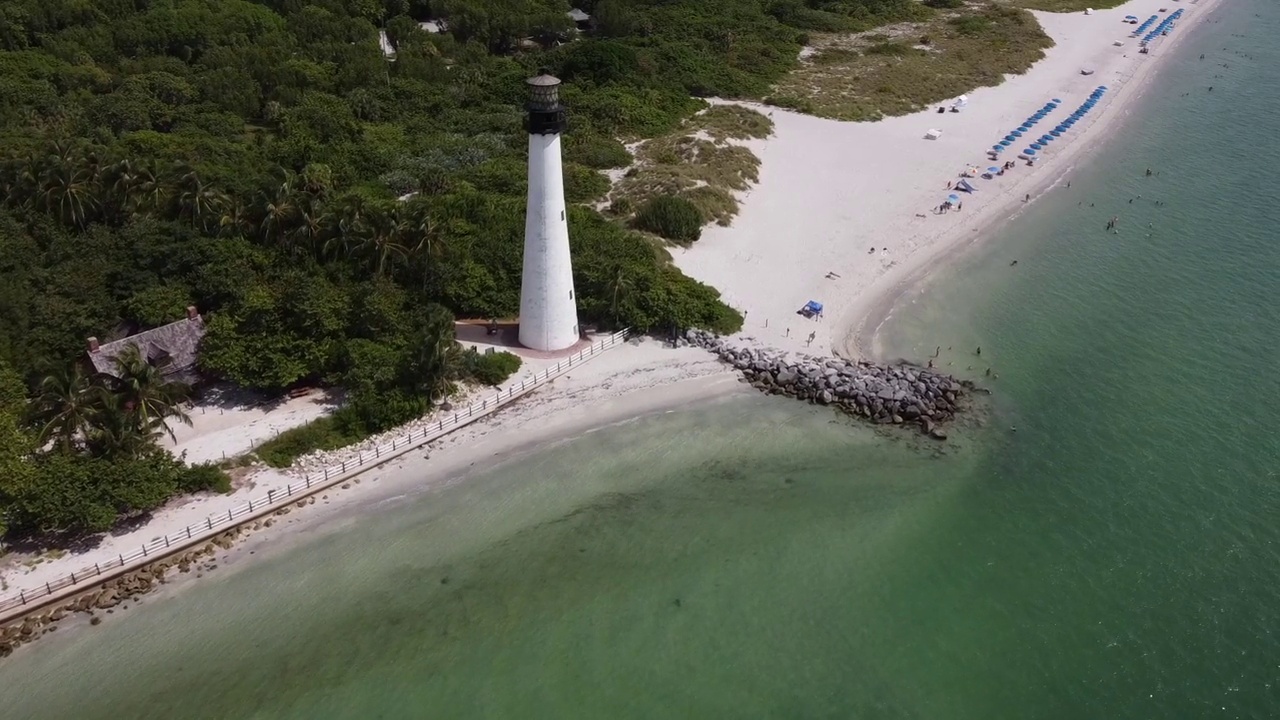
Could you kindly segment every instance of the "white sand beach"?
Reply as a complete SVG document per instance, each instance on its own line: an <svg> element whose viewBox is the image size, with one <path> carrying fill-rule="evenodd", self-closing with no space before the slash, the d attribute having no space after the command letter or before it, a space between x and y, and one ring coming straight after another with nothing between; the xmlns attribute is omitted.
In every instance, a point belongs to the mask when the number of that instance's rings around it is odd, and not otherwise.
<svg viewBox="0 0 1280 720"><path fill-rule="evenodd" d="M1155 0L1133 0L1114 9L1085 14L1034 13L1056 44L1028 73L967 93L969 102L961 113L928 111L871 123L843 123L761 106L776 124L772 138L748 143L762 160L759 184L745 195L741 212L730 227L709 227L690 249L675 253L676 262L685 272L718 288L727 302L747 314L743 334L764 345L817 354L866 355L861 330L871 314L905 282L915 280L938 259L983 237L994 227L1059 182L1066 182L1078 157L1130 113L1129 107L1171 48L1208 14L1214 0L1186 4ZM933 215L967 166L992 166L986 151L1050 99L1061 99L1061 105L1035 127L1035 138L1068 116L1101 84L1110 89L1092 113L1040 153L1034 168L1019 160L1016 168L993 180L970 179L977 192L961 195L962 210ZM1152 54L1143 55L1124 16L1145 18L1161 9L1185 9L1177 30L1152 44ZM796 313L810 299L824 304L824 318L809 321ZM997 166L1025 147L1026 138L1002 154ZM924 139L930 129L942 131L938 140Z"/></svg>
<svg viewBox="0 0 1280 720"><path fill-rule="evenodd" d="M960 113L927 112L865 124L834 122L763 107L776 124L774 137L749 143L762 160L759 184L742 196L742 211L730 227L710 227L689 250L675 251L676 262L685 272L720 289L727 301L747 315L740 341L807 353L857 354L867 350L866 326L876 326L895 297L952 253L991 233L993 227L1069 177L1077 158L1121 120L1172 46L1205 19L1216 0L1166 4L1160 0L1133 0L1117 8L1086 15L1036 14L1057 45L1025 75L968 93L969 105ZM360 485L327 491L330 511L359 507L455 482L483 461L579 434L599 426L718 395L746 391L736 376L705 352L692 348L673 349L648 339L612 349L506 409L363 475ZM96 548L57 558L9 557L0 572L0 597L8 597L113 557L296 480L287 474L263 469L232 495L190 497L162 510L143 526L106 536ZM243 452L280 429L295 426L324 412L326 398L309 395L270 410L254 407L198 413L194 427L180 429L176 448L192 460L215 460ZM966 165L986 169L991 146L1052 97L1063 104L1038 127L1046 131L1076 108L1100 84L1111 89L1093 113L1047 149L1032 168L1022 162L1001 178L971 180L978 192L963 196L963 210L933 215ZM1181 7L1187 11L1177 30L1144 56L1121 18ZM262 534L255 543L281 537L282 530L328 513L303 511ZM824 318L807 321L795 312L810 299L825 304ZM539 370L547 361L530 361L520 374ZM938 140L923 139L930 128L942 131Z"/></svg>

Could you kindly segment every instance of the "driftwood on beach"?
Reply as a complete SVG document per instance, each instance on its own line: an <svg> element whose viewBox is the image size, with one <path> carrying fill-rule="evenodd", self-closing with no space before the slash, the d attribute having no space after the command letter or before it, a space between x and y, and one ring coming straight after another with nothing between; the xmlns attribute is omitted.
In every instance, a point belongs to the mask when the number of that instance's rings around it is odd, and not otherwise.
<svg viewBox="0 0 1280 720"><path fill-rule="evenodd" d="M732 347L719 337L705 331L690 329L682 341L712 352L739 371L752 386L766 393L787 395L799 399L836 407L848 414L882 424L916 424L925 433L938 440L945 440L948 434L941 426L962 410L966 392L973 389L973 384L933 370L910 365L879 365L863 361L853 362L838 358L805 358L795 361L788 360L784 353L775 350Z"/></svg>

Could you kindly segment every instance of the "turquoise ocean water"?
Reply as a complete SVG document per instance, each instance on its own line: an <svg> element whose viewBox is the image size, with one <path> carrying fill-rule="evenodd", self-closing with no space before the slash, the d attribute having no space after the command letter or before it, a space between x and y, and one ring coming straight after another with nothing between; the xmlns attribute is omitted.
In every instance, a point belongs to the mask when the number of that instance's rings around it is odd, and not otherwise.
<svg viewBox="0 0 1280 720"><path fill-rule="evenodd" d="M750 395L626 423L514 460L457 487L384 505L357 523L318 530L288 551L268 554L92 628L49 636L0 665L0 717L6 718L849 718L1280 718L1280 244L1275 177L1280 151L1273 129L1280 114L1280 7L1257 0L1235 0L1179 47L1132 119L1070 179L900 307L882 333L887 354L923 358L942 345L939 362L989 383L994 391L983 426L963 428L944 446L854 425L812 407ZM1121 216L1119 236L1102 230L1113 214Z"/></svg>

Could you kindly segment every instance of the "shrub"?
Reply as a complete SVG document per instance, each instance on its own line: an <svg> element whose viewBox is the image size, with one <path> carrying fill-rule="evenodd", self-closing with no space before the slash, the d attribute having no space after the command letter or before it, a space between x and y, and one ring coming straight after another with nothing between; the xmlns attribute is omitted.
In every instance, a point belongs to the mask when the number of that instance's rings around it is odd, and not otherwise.
<svg viewBox="0 0 1280 720"><path fill-rule="evenodd" d="M574 163L566 163L563 170L565 199L570 203L587 203L599 199L609 191L610 185L608 178L596 170Z"/></svg>
<svg viewBox="0 0 1280 720"><path fill-rule="evenodd" d="M895 42L883 42L868 47L865 52L870 55L879 55L902 56L907 54L911 49L903 44Z"/></svg>
<svg viewBox="0 0 1280 720"><path fill-rule="evenodd" d="M565 155L566 161L579 164L591 168L600 170L627 166L632 162L632 156L619 140L588 133L582 133L577 135L571 134L565 140Z"/></svg>
<svg viewBox="0 0 1280 720"><path fill-rule="evenodd" d="M228 493L232 490L229 476L217 465L210 463L204 463L189 467L180 473L178 480L179 491L185 493L192 493L202 491L210 491L218 493Z"/></svg>
<svg viewBox="0 0 1280 720"><path fill-rule="evenodd" d="M634 205L631 199L626 197L620 197L612 200L606 212L616 217L625 218L630 216L634 210Z"/></svg>
<svg viewBox="0 0 1280 720"><path fill-rule="evenodd" d="M471 348L464 353L463 360L463 366L465 375L478 382L491 386L497 386L521 368L522 360L517 356L508 352L498 352L486 354L482 354Z"/></svg>
<svg viewBox="0 0 1280 720"><path fill-rule="evenodd" d="M686 244L691 243L699 239L704 220L701 213L695 205L686 199L671 195L659 195L645 202L636 213L633 224L638 229L650 232L677 243Z"/></svg>
<svg viewBox="0 0 1280 720"><path fill-rule="evenodd" d="M296 458L316 450L330 450L339 448L358 442L368 435L350 424L343 421L338 412L333 415L320 418L300 427L288 430L259 446L255 452L260 459L271 467L282 468L290 466Z"/></svg>
<svg viewBox="0 0 1280 720"><path fill-rule="evenodd" d="M964 0L923 0L923 4L926 6L939 9L952 9L959 8L964 6Z"/></svg>
<svg viewBox="0 0 1280 720"><path fill-rule="evenodd" d="M958 18L951 19L950 23L956 30L959 34L971 36L982 34L993 24L988 18L981 16L965 16Z"/></svg>

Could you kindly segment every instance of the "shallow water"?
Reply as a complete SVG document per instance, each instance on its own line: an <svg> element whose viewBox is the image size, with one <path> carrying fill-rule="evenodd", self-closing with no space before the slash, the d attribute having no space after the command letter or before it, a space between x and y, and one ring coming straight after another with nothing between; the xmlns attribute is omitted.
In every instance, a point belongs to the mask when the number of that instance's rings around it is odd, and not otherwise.
<svg viewBox="0 0 1280 720"><path fill-rule="evenodd" d="M1274 351L1280 347L1280 259L1270 185L1280 150L1269 130L1280 111L1279 48L1266 39L1280 30L1280 7L1240 0L1182 45L1132 121L1064 188L1056 189L899 309L881 338L890 354L923 358L942 345L940 362L995 389L988 426L964 428L944 446L851 424L817 408L750 395L611 427L512 461L463 484L382 507L358 523L319 529L298 546L236 567L91 629L50 636L0 665L0 707L8 718L537 718L768 717L980 718L1275 717L1280 715L1280 439L1280 383ZM1101 229L1112 215L1121 215L1120 236Z"/></svg>

